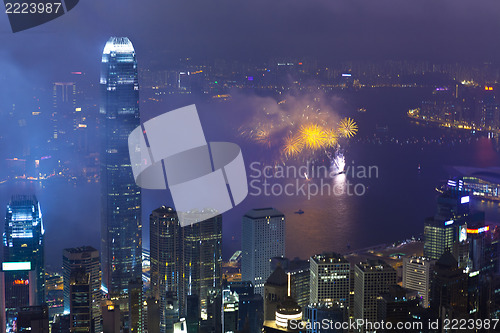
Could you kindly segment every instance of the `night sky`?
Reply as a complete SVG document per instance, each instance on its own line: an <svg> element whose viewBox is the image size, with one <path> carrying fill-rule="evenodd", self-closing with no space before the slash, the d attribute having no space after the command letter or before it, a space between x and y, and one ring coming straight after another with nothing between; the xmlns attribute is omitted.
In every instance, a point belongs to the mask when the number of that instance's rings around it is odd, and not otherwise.
<svg viewBox="0 0 500 333"><path fill-rule="evenodd" d="M80 1L78 6L64 16L41 26L15 34L11 32L6 15L0 15L0 32L1 44L0 57L2 72L9 66L18 66L25 76L43 74L57 77L58 73L65 73L69 70L80 69L98 75L99 56L105 41L112 35L127 36L133 41L141 63L157 62L159 54L172 54L203 59L217 57L244 59L267 60L273 56L312 56L323 61L350 59L413 59L449 62L460 61L492 61L500 58L500 0L448 0L440 1L430 0L408 1L400 0L298 1L294 0L210 1L195 0L189 1L97 1Z"/></svg>

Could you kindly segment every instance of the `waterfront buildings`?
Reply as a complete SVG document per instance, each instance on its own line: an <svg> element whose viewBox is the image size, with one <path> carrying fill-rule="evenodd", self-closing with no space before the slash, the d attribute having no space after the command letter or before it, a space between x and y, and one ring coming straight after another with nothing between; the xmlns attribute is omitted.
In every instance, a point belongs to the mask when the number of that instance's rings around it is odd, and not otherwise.
<svg viewBox="0 0 500 333"><path fill-rule="evenodd" d="M334 306L345 307L349 306L350 288L350 263L341 255L334 253L326 253L311 257L310 262L310 284L311 288L310 301L311 304L323 304L329 306Z"/></svg>

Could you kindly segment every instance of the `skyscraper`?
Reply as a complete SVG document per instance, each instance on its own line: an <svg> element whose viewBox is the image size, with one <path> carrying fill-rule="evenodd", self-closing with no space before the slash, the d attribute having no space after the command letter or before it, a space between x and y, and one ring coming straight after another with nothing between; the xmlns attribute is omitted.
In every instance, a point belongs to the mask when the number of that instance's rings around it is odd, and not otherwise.
<svg viewBox="0 0 500 333"><path fill-rule="evenodd" d="M455 190L446 192L439 196L437 202L437 212L434 217L427 218L424 225L424 256L431 259L439 259L444 252L450 251L458 260L461 267L465 267L468 263L468 246L466 242L467 236L467 224L477 222L485 217L481 214L470 214L470 196L461 190Z"/></svg>
<svg viewBox="0 0 500 333"><path fill-rule="evenodd" d="M219 215L212 218L183 227L181 227L176 211L169 207L163 206L153 211L150 217L150 237L151 285L152 295L159 303L160 312L161 332L169 332L173 327L166 318L171 316L168 304L178 300L180 316L184 316L187 312L187 303L188 296L197 298L196 306L197 318L206 318L206 311L208 291L213 288L219 288L221 284L221 273L222 255L221 251L222 229L222 217ZM196 213L190 213L190 218L196 218Z"/></svg>
<svg viewBox="0 0 500 333"><path fill-rule="evenodd" d="M21 195L17 196L13 196L7 208L4 233L4 262L31 262L31 268L34 272L36 277L35 296L35 305L40 305L45 302L45 279L44 256L44 230L40 206L35 196ZM27 306L31 304L23 304Z"/></svg>
<svg viewBox="0 0 500 333"><path fill-rule="evenodd" d="M197 295L199 299L199 311L201 319L205 320L207 317L207 298L209 290L213 288L220 288L221 284L222 250L221 244L222 240L222 216L218 215L209 219L182 227L183 259L183 291L180 298L181 304L187 304L187 300L183 301L186 295ZM196 219L196 214L189 214Z"/></svg>
<svg viewBox="0 0 500 333"><path fill-rule="evenodd" d="M426 309L429 305L430 299L429 300L430 286L430 280L433 266L436 261L420 257L405 257L403 260L403 277L402 286L405 288L417 291L419 295L422 299L423 305Z"/></svg>
<svg viewBox="0 0 500 333"><path fill-rule="evenodd" d="M70 332L85 332L89 333L92 332L92 308L91 275L82 268L73 270L71 274L69 286L70 302Z"/></svg>
<svg viewBox="0 0 500 333"><path fill-rule="evenodd" d="M76 248L63 249L63 282L64 304L65 312L70 311L70 288L71 276L75 271L82 270L90 275L91 296L92 310L92 316L94 323L95 332L102 332L102 327L100 322L101 318L101 305L100 303L102 298L101 285L100 259L98 250L90 246L84 246Z"/></svg>
<svg viewBox="0 0 500 333"><path fill-rule="evenodd" d="M270 262L273 257L285 257L285 218L284 214L273 208L263 208L261 209L254 209L247 212L242 219L242 281L250 281L255 285L255 293L264 294L264 284L271 273L271 269Z"/></svg>
<svg viewBox="0 0 500 333"><path fill-rule="evenodd" d="M322 304L330 306L349 307L350 283L350 263L341 255L334 253L328 253L311 257L310 262L310 284L311 288L310 303L315 304Z"/></svg>
<svg viewBox="0 0 500 333"><path fill-rule="evenodd" d="M142 254L141 215L141 191L134 181L128 149L128 135L140 124L139 113L139 91L136 55L132 44L127 37L111 37L105 45L102 56L102 66L100 83L102 92L102 99L100 110L101 156L101 167L100 177L101 185L102 289L111 297L124 299L128 293L129 280L135 281L142 276L141 258ZM124 301L119 304L124 310L127 306L128 302Z"/></svg>
<svg viewBox="0 0 500 333"><path fill-rule="evenodd" d="M153 298L159 303L160 315L160 332L165 333L166 329L165 310L166 312L166 296L168 292L174 292L175 297L178 297L179 288L181 279L182 252L181 243L181 231L176 212L170 207L162 206L151 213L150 218L150 262L151 290Z"/></svg>
<svg viewBox="0 0 500 333"><path fill-rule="evenodd" d="M367 322L375 323L377 320L377 297L382 293L387 292L390 285L395 285L397 281L396 276L396 272L392 267L381 260L366 260L368 261L356 264L354 274L354 319L359 320L363 319ZM362 332L373 330L368 327L363 327Z"/></svg>

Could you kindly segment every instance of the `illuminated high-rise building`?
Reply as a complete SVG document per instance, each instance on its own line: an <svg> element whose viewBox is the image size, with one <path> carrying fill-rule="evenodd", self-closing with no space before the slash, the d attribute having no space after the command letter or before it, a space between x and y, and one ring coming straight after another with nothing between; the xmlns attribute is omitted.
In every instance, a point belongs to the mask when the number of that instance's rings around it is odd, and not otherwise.
<svg viewBox="0 0 500 333"><path fill-rule="evenodd" d="M35 196L21 195L12 197L7 209L4 233L4 262L31 262L31 269L35 271L36 279L35 297L36 305L40 305L45 302L45 279L44 256L44 230L40 205Z"/></svg>
<svg viewBox="0 0 500 333"><path fill-rule="evenodd" d="M182 318L188 311L188 295L193 301L196 297L196 302L192 301L190 309L194 313L198 313L193 317L206 319L208 290L221 287L221 276L222 254L221 250L222 232L222 219L221 215L185 226L181 228L176 211L169 207L163 206L153 211L150 217L150 233L151 289L153 298L159 303L160 315L160 326L161 332L169 332L173 329L172 320L172 314L178 313ZM197 213L190 213L190 218L197 218Z"/></svg>
<svg viewBox="0 0 500 333"><path fill-rule="evenodd" d="M435 262L434 260L430 260L424 257L405 257L403 260L403 278L402 285L404 288L417 291L422 300L423 307L428 308L430 300L429 296L432 268Z"/></svg>
<svg viewBox="0 0 500 333"><path fill-rule="evenodd" d="M68 136L72 135L72 131L76 128L76 86L75 82L55 82L53 85L53 111L51 115L51 119L53 127L52 139L61 144L61 140L65 137L68 140Z"/></svg>
<svg viewBox="0 0 500 333"><path fill-rule="evenodd" d="M186 296L195 295L199 298L199 308L200 318L204 321L207 317L207 299L209 290L221 287L222 247L221 248L222 236L222 216L218 215L203 221L195 223L182 227L183 263L183 289L180 297L181 309L187 308L187 301ZM196 219L196 214L190 214L192 218Z"/></svg>
<svg viewBox="0 0 500 333"><path fill-rule="evenodd" d="M2 326L8 330L11 329L20 307L39 305L45 303L45 280L44 257L44 230L40 206L35 196L19 195L12 197L7 209L4 232L3 261L2 266L0 300Z"/></svg>
<svg viewBox="0 0 500 333"><path fill-rule="evenodd" d="M377 301L379 294L387 292L390 285L395 285L397 281L396 272L390 265L381 260L369 260L365 261L355 265L354 274L354 319L373 323L377 321L378 312L377 305ZM372 331L363 327L360 332Z"/></svg>
<svg viewBox="0 0 500 333"><path fill-rule="evenodd" d="M101 286L101 280L100 259L98 250L90 246L84 246L76 248L63 249L63 282L64 304L65 313L70 311L70 289L71 275L76 271L82 270L90 275L91 295L93 326L95 332L102 332L101 319L101 301L102 297Z"/></svg>
<svg viewBox="0 0 500 333"><path fill-rule="evenodd" d="M85 271L86 270L82 268L73 270L70 279L69 287L70 299L70 333L83 332L89 333L93 332L92 301L91 274Z"/></svg>
<svg viewBox="0 0 500 333"><path fill-rule="evenodd" d="M126 314L128 305L126 298L130 281L136 281L142 277L141 190L135 183L132 171L128 148L128 135L140 124L139 111L139 91L136 54L132 44L127 37L111 37L105 45L102 56L102 66L100 82L102 93L102 101L100 107L100 116L101 150L100 154L101 166L100 176L101 188L101 221L102 289L111 298L124 300L119 304Z"/></svg>
<svg viewBox="0 0 500 333"><path fill-rule="evenodd" d="M457 258L461 267L465 268L468 264L468 259L467 228L467 224L475 223L485 217L481 214L470 214L470 196L460 189L446 192L439 196L437 202L437 212L434 217L427 218L424 225L424 256L428 258L438 260L444 252L449 251Z"/></svg>
<svg viewBox="0 0 500 333"><path fill-rule="evenodd" d="M151 213L150 218L150 270L151 284L150 286L153 298L158 302L160 313L160 332L165 333L166 329L167 294L173 292L175 297L178 297L179 289L182 278L182 263L181 230L178 218L176 212L170 207L162 206ZM173 331L173 325L170 324L169 331Z"/></svg>
<svg viewBox="0 0 500 333"><path fill-rule="evenodd" d="M243 216L242 223L242 264L241 268L243 281L250 281L254 284L256 293L264 295L264 285L271 272L271 258L285 256L285 218L284 214L273 208L252 209Z"/></svg>
<svg viewBox="0 0 500 333"><path fill-rule="evenodd" d="M311 257L310 262L310 284L311 288L310 301L311 304L321 304L331 306L345 307L349 306L350 284L350 263L341 255L334 253L327 253Z"/></svg>

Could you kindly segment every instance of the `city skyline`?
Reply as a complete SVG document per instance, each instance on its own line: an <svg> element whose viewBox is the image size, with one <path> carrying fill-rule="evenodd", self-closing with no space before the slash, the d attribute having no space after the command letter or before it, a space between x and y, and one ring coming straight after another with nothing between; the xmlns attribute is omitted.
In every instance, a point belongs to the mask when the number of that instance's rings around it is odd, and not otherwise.
<svg viewBox="0 0 500 333"><path fill-rule="evenodd" d="M348 2L284 0L237 3L222 0L212 3L195 0L190 6L183 3L83 3L51 22L13 34L4 15L0 22L2 44L0 80L0 200L5 216L0 286L0 331L20 331L108 333L338 333L339 327L291 329L290 323L311 324L326 318L337 325L365 319L370 324L429 324L419 331L432 332L431 323L459 318L475 324L500 318L500 46L494 32L500 30L500 4L491 0L476 5L465 0L409 3L392 0ZM175 207L171 162L166 159L157 164L166 176L159 187L141 188L134 178L129 152L147 150L153 158L149 123L172 110L182 111L193 105L209 142L230 142L240 148L249 190L245 199L235 203L234 170L222 169L231 208L223 213L206 207L183 213L180 201ZM180 144L189 133L189 125L180 133L166 127L161 136L165 147ZM192 159L174 168L179 174L195 169L201 157L193 154ZM219 193L216 188L196 188L191 195L212 199ZM207 145L212 172L220 167L215 146ZM145 134L140 148L128 142L131 131ZM366 326L355 328L356 333L380 331ZM188 213L194 223L183 226L184 213ZM210 210L212 218L203 219L203 213ZM196 173L196 181L208 175Z"/></svg>

